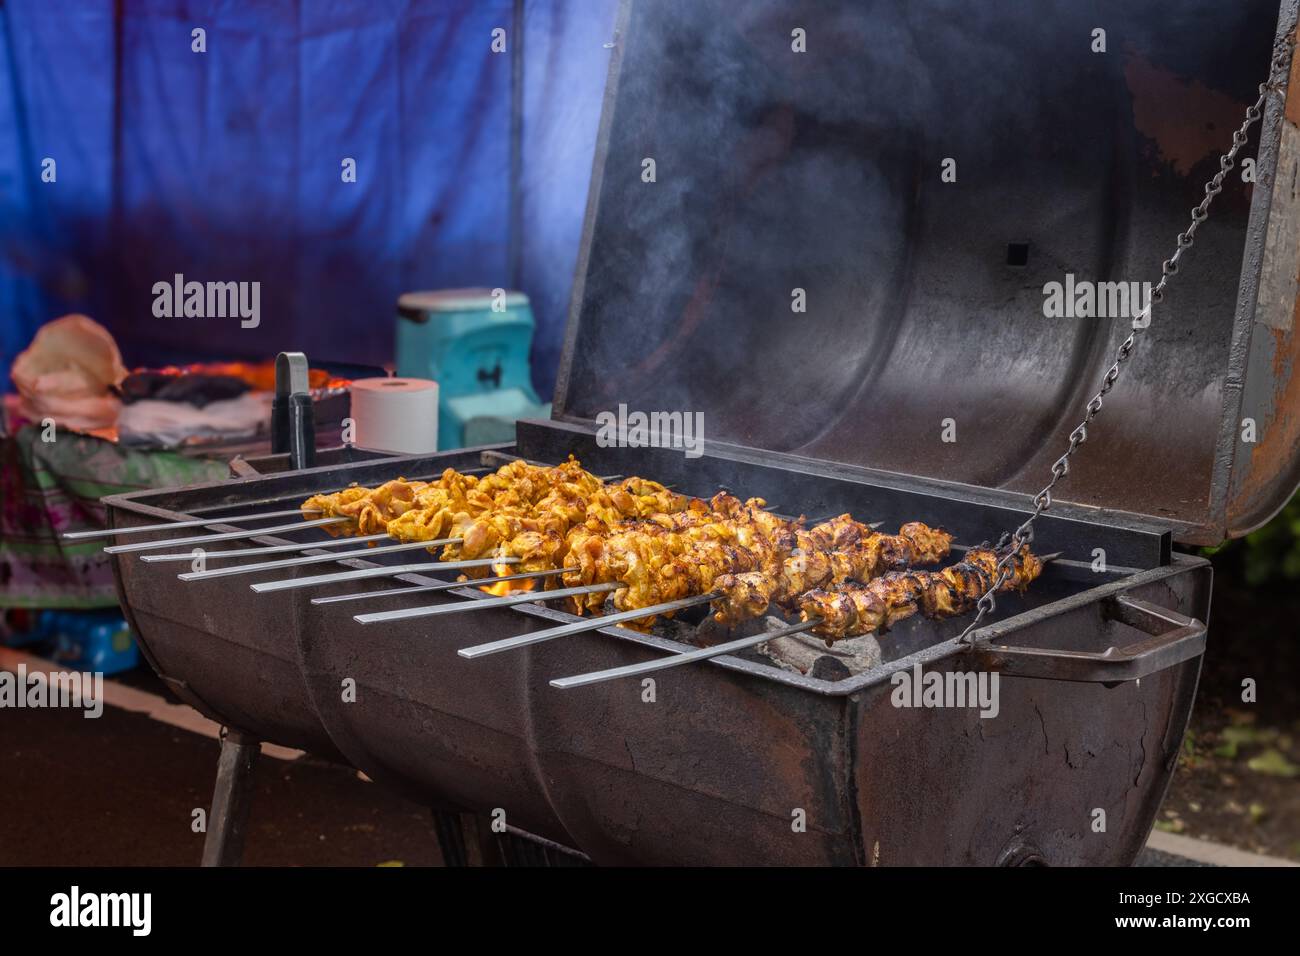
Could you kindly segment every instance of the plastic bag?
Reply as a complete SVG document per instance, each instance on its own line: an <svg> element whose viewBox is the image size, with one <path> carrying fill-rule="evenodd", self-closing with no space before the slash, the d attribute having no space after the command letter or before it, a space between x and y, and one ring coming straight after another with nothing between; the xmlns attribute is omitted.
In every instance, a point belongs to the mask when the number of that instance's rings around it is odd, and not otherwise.
<svg viewBox="0 0 1300 956"><path fill-rule="evenodd" d="M127 376L116 342L107 330L87 316L75 314L59 318L41 327L30 346L14 360L11 377L22 399L20 410L26 417L38 422L50 418L60 427L83 431L112 427L116 424L121 403L109 390Z"/></svg>

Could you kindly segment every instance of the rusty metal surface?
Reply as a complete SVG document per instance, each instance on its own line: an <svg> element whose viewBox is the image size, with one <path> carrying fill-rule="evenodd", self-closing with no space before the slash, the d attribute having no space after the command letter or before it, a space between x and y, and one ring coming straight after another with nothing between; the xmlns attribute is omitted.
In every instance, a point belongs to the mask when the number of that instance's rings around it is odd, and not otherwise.
<svg viewBox="0 0 1300 956"><path fill-rule="evenodd" d="M983 640L978 647L976 659L981 669L998 672L1002 676L1111 684L1139 680L1202 655L1205 649L1207 628L1205 623L1121 593L1105 603L1108 617L1133 627L1137 633L1127 641L1108 645L1102 651L1052 648L1035 648Z"/></svg>
<svg viewBox="0 0 1300 956"><path fill-rule="evenodd" d="M371 777L415 798L486 813L504 808L507 823L563 844L567 836L551 812L534 772L527 740L530 715L524 687L524 660L507 654L478 666L455 654L464 640L518 626L519 617L504 609L433 622L415 620L395 622L378 627L357 624L349 611L300 599L295 630L300 663L314 711L340 752ZM453 594L405 598L385 604L394 608L466 600ZM343 680L355 680L356 701L349 701L341 692ZM426 582L433 579L404 574L403 580ZM376 590L387 582L366 582Z"/></svg>
<svg viewBox="0 0 1300 956"><path fill-rule="evenodd" d="M1237 537L1261 526L1277 512L1287 490L1300 486L1300 465L1295 452L1300 443L1300 331L1296 326L1300 303L1297 292L1300 275L1300 197L1296 188L1300 175L1300 56L1293 59L1285 109L1269 112L1260 151L1263 180L1253 211L1254 241L1247 246L1243 274L1258 270L1258 286L1252 323L1240 325L1235 351L1245 356L1246 371L1241 384L1239 402L1228 423L1239 429L1231 474L1226 518L1228 535ZM1257 440L1249 443L1240 440L1246 419L1256 424Z"/></svg>
<svg viewBox="0 0 1300 956"><path fill-rule="evenodd" d="M242 578L236 587L216 581L182 582L177 577L187 565L147 564L128 554L114 558L114 572L120 600L149 664L181 698L213 720L264 740L330 757L338 755L309 701L294 637L294 596L269 594L255 598ZM364 458L343 468L333 465L267 477L260 475L200 486L105 498L112 527L146 524L187 514L186 508L228 508L231 513L250 512L254 501L266 510L298 504L317 489L342 487L352 480L377 483L400 474L430 474L447 466L465 468L477 465L481 449L474 449L434 456ZM286 543L288 539L262 536L238 542L243 547ZM166 533L149 533L138 540L168 538ZM324 532L310 532L303 540L324 539Z"/></svg>
<svg viewBox="0 0 1300 956"><path fill-rule="evenodd" d="M175 575L187 567L147 564L131 553L114 558L114 569L121 601L142 650L153 669L186 701L217 722L250 733L258 738L330 757L337 753L309 705L292 644L292 602L272 596L256 605L210 582L183 583ZM146 523L109 503L115 526ZM246 541L247 546L277 540L269 537Z"/></svg>
<svg viewBox="0 0 1300 956"><path fill-rule="evenodd" d="M536 753L552 806L581 849L598 863L709 864L994 864L1016 838L1028 840L1047 863L1129 863L1143 843L1166 787L1191 709L1200 654L1139 681L1108 685L1007 677L1001 687L1001 715L986 721L966 709L904 710L892 705L890 675L920 662L927 671L972 670L979 659L950 642L887 661L846 697L818 697L794 687L773 687L746 673L723 678L710 666L667 671L655 683L653 704L639 682L619 682L582 689L592 700L574 702L542 686L552 677L630 663L652 655L609 633L530 653ZM1001 625L1020 642L1096 652L1123 638L1103 616L1104 595L1081 592L1064 613L1052 603ZM1209 574L1205 561L1179 559L1178 566L1099 588L1108 595L1131 588L1187 615L1208 614ZM1110 821L1107 834L1091 840L1089 812L1106 807ZM807 832L791 829L795 811L805 813Z"/></svg>
<svg viewBox="0 0 1300 956"><path fill-rule="evenodd" d="M1029 853L1048 865L1126 865L1132 862L1147 837L1169 780L1190 712L1200 665L1198 658L1143 680L1108 689L1103 685L1014 678L1004 685L1000 717L984 721L969 712L904 710L890 706L886 694L864 705L856 731L861 760L856 770L857 799L863 808L861 840L876 865L996 865L1010 852ZM1106 812L1104 833L1092 830L1097 808ZM872 763L885 747L889 754Z"/></svg>
<svg viewBox="0 0 1300 956"><path fill-rule="evenodd" d="M1037 491L1129 326L1123 319L1045 319L1044 285L1070 274L1099 283L1153 280L1267 71L1275 31L1294 28L1296 0L1047 3L1027 17L1021 0L993 0L956 11L940 0L878 3L755 2L738 16L721 0L630 1L612 69L566 346L555 398L557 418L587 422L615 408L703 412L708 440L1012 492ZM1243 154L1254 158L1255 184L1233 174L1100 420L1057 496L1065 502L1156 517L1185 542L1213 543L1263 521L1300 482L1300 386L1294 377L1295 334L1272 327L1279 298L1289 318L1295 308L1294 149L1275 101ZM795 22L817 38L806 54L791 54L789 32ZM1086 39L1100 23L1109 29L1109 52L1093 54ZM957 183L939 178L943 157L957 159ZM640 175L644 158L656 159L657 181L645 184ZM1256 444L1241 441L1242 418L1258 423ZM941 441L942 421L954 419L958 441ZM807 293L807 312L790 309L794 289ZM1262 275L1266 251L1278 262ZM1011 247L1028 247L1023 266Z"/></svg>
<svg viewBox="0 0 1300 956"><path fill-rule="evenodd" d="M246 457L236 457L230 461L231 477L243 478L284 472L290 470L289 455L285 453ZM400 457L390 452L364 450L352 445L341 445L324 448L318 448L316 454L316 466L321 467L328 467L362 461L389 459Z"/></svg>

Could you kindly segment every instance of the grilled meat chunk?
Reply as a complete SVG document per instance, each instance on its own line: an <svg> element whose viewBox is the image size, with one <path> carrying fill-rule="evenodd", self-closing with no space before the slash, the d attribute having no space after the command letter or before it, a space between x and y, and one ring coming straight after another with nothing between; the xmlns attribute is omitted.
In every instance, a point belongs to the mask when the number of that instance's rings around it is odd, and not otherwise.
<svg viewBox="0 0 1300 956"><path fill-rule="evenodd" d="M757 567L772 547L772 539L788 523L763 509L763 499L751 499L744 503L729 494L719 493L702 508L698 503L676 514L656 516L603 529L590 522L570 532L567 562L574 569L563 575L565 587L619 581L628 586L614 593L613 604L620 610L630 610L709 591L715 576L733 569ZM602 593L574 601L575 611L598 610L606 598Z"/></svg>
<svg viewBox="0 0 1300 956"><path fill-rule="evenodd" d="M969 550L963 560L939 571L917 571L891 572L866 583L846 583L831 589L815 589L798 598L798 606L802 620L822 619L812 632L825 637L828 644L843 638L886 631L894 624L920 611L930 618L954 617L973 610L980 597L994 582L1000 555L987 547ZM1008 566L1009 574L999 590L1024 590L1042 572L1042 562L1023 545Z"/></svg>
<svg viewBox="0 0 1300 956"><path fill-rule="evenodd" d="M610 486L571 459L555 467L535 466L521 460L511 461L492 474L478 478L447 469L436 482L391 481L373 489L354 486L334 494L316 495L304 502L303 511L352 518L354 522L331 529L336 534L367 534L385 532L400 541L431 541L452 537L462 538L460 543L443 547L442 559L476 558L496 553L516 555L524 559L520 570L537 570L565 554L565 534L575 525L592 519L609 528L626 520L682 511L691 500L647 479L631 478Z"/></svg>
<svg viewBox="0 0 1300 956"><path fill-rule="evenodd" d="M303 510L352 518L345 532L374 533L382 530L402 541L456 540L442 549L442 560L511 556L513 571L568 570L542 583L543 587L620 583L619 590L573 599L574 610L598 613L608 599L621 612L717 591L723 595L714 602L716 620L728 625L760 616L773 604L822 618L816 632L832 638L883 629L920 609L933 617L961 613L978 598L992 552L971 551L964 562L936 574L909 570L914 565L938 563L950 552L952 535L919 522L908 522L895 535L881 534L844 513L808 529L803 519L789 521L767 511L763 499L741 500L724 491L705 501L677 494L655 482L635 477L607 484L572 459L552 468L515 460L481 479L448 469L434 482L394 480L372 489L357 487L308 499ZM1037 576L1032 556L1016 559L1021 587ZM487 567L470 572L473 578L492 574Z"/></svg>
<svg viewBox="0 0 1300 956"><path fill-rule="evenodd" d="M788 605L804 592L849 581L869 581L883 574L919 564L933 564L947 557L953 536L942 529L933 529L920 522L911 522L902 526L898 535L881 534L854 520L846 513L805 531L795 531L796 545L776 568L722 575L714 583L714 589L724 593L714 604L716 621L730 626L762 615L771 604Z"/></svg>
<svg viewBox="0 0 1300 956"><path fill-rule="evenodd" d="M352 525L326 526L332 534L373 534L385 531L388 522L406 513L416 506L417 497L431 487L427 482L409 482L401 477L387 482L374 489L353 486L335 494L316 495L306 500L301 507L307 513L304 517L348 517L353 519Z"/></svg>

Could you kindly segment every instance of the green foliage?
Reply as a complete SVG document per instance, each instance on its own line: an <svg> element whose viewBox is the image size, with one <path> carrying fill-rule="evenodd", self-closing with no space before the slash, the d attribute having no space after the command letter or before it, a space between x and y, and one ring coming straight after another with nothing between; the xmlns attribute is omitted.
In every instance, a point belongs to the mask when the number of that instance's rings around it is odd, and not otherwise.
<svg viewBox="0 0 1300 956"><path fill-rule="evenodd" d="M1256 587L1300 580L1300 495L1296 495L1269 523L1238 541L1230 542L1220 547L1203 549L1203 555L1215 557L1216 566L1230 573L1238 573L1246 585Z"/></svg>
<svg viewBox="0 0 1300 956"><path fill-rule="evenodd" d="M1275 749L1270 749L1248 761L1248 767L1253 771L1267 775L1293 778L1300 775L1300 768L1293 764L1279 751Z"/></svg>

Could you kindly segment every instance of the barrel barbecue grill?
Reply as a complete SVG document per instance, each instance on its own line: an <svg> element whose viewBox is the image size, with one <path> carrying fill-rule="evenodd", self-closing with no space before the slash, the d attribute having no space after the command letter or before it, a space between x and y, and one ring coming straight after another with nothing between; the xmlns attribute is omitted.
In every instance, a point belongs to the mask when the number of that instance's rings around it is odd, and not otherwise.
<svg viewBox="0 0 1300 956"><path fill-rule="evenodd" d="M1034 551L1060 553L1025 595L1006 595L965 641L966 620L909 619L879 639L882 660L857 671L828 660L800 673L758 644L633 678L553 687L561 679L678 655L762 630L720 636L695 605L647 635L611 625L471 657L457 651L580 621L541 591L518 605L463 609L490 596L455 579L419 550L359 555L313 526L251 535L245 516L289 509L315 492L496 465L514 456L554 464L574 453L596 475L642 475L704 497L723 487L768 499L779 512L941 525L972 546L1019 525L1131 324L1127 318L1043 318L1044 285L1068 274L1103 282L1145 277L1179 233L1263 75L1276 37L1294 33L1297 2L1193 3L1052 5L1052 16L1000 1L953 13L941 2L857 5L637 0L621 11L553 420L521 422L513 445L404 458L373 459L105 499L112 528L164 525L117 538L151 547L113 554L122 602L151 665L180 697L230 729L222 766L235 768L259 739L333 756L431 806L496 818L603 864L1128 864L1143 845L1173 771L1195 694L1211 598L1209 563L1171 548L1243 534L1267 520L1297 486L1300 379L1294 377L1300 106L1277 95L1266 100L1251 187L1231 176L1098 422L1034 529ZM1000 711L894 706L895 673L997 672ZM618 408L704 413L704 453L607 443L599 423ZM168 539L227 533L221 549L281 548L249 561L319 559L221 577L141 556L189 549ZM238 790L218 788L219 820L238 828ZM1105 28L1111 54L1089 49L1096 27ZM165 524L198 517L213 524L178 532ZM383 569L311 585L306 577ZM956 158L956 183L939 174L946 157ZM807 53L791 49L794 29L805 31ZM208 570L249 562L210 556Z"/></svg>

